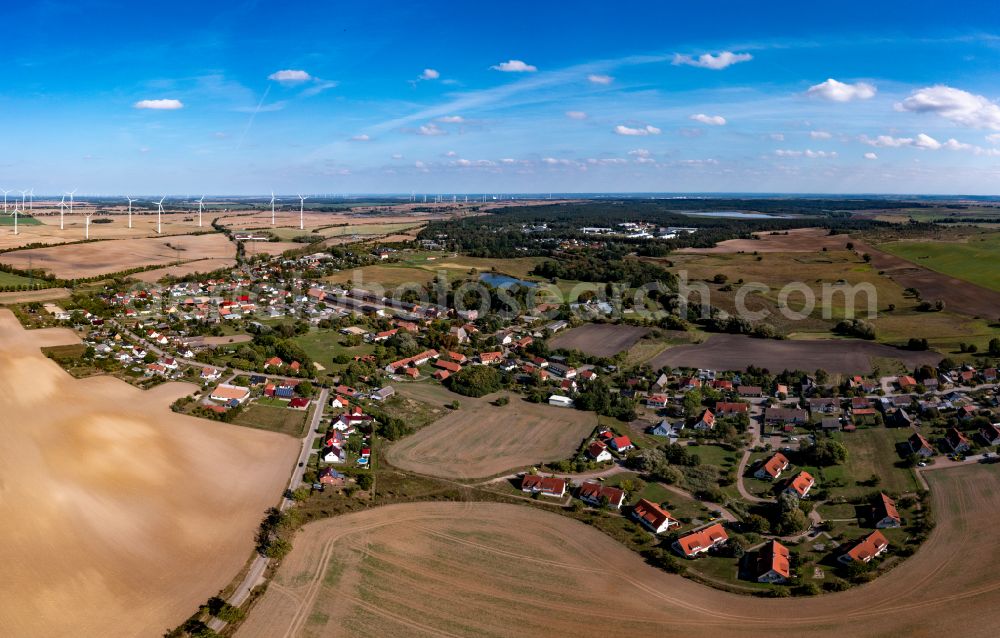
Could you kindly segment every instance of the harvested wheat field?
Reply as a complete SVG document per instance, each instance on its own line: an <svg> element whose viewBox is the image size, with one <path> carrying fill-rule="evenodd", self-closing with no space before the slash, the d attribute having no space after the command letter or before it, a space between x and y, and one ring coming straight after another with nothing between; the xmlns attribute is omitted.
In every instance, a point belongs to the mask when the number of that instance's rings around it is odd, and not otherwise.
<svg viewBox="0 0 1000 638"><path fill-rule="evenodd" d="M0 305L9 304L52 301L68 298L71 292L65 288L48 288L37 290L0 293Z"/></svg>
<svg viewBox="0 0 1000 638"><path fill-rule="evenodd" d="M765 232L754 233L755 239L736 239L719 242L713 248L686 248L676 251L682 253L720 253L757 252L761 253L780 252L816 252L826 248L830 250L844 250L847 242L853 241L848 235L829 235L827 229L817 228L790 229L786 234L772 234Z"/></svg>
<svg viewBox="0 0 1000 638"><path fill-rule="evenodd" d="M873 372L871 357L893 358L900 360L910 369L924 364L936 365L943 357L934 351L911 351L872 342L854 339L806 340L782 340L758 339L743 335L713 334L703 343L669 348L648 362L655 371L664 366L717 369L715 370L743 370L752 365L776 372L787 370L811 371L820 368L829 372L851 374L865 374Z"/></svg>
<svg viewBox="0 0 1000 638"><path fill-rule="evenodd" d="M549 347L554 348L561 348L579 351L594 356L611 357L622 351L627 350L633 346L650 331L646 328L625 325L603 324L586 324L561 333L549 341Z"/></svg>
<svg viewBox="0 0 1000 638"><path fill-rule="evenodd" d="M6 390L0 397L0 521L0 563L4 568L0 592L0 636L63 637L156 636L187 618L207 598L217 593L239 572L252 552L254 532L266 509L276 501L287 480L298 450L297 441L272 433L186 417L169 411L170 402L192 391L193 385L170 383L144 392L108 376L75 380L40 353L39 347L80 342L63 328L25 332L10 312L0 309L0 385Z"/></svg>
<svg viewBox="0 0 1000 638"><path fill-rule="evenodd" d="M132 278L149 283L154 283L167 276L178 277L199 273L207 273L226 268L233 268L237 263L235 259L221 258L207 258L188 262L178 265L164 267L132 274Z"/></svg>
<svg viewBox="0 0 1000 638"><path fill-rule="evenodd" d="M275 580L237 634L240 638L359 636L572 636L621 637L678 635L709 638L779 632L788 636L833 637L936 636L950 632L963 636L993 636L1000 617L1000 577L994 567L1000 560L1000 472L996 466L968 466L928 473L938 525L922 548L896 568L871 583L845 592L798 599L760 599L725 593L650 567L636 554L595 529L553 513L521 506L486 503L426 503L395 505L312 523L299 533Z"/></svg>
<svg viewBox="0 0 1000 638"><path fill-rule="evenodd" d="M461 408L450 412L440 419L388 448L386 458L392 464L403 469L434 476L456 478L476 478L492 476L513 468L570 457L598 424L593 413L526 402L513 395L507 406L497 407L489 402L498 395L475 399L452 394L461 402Z"/></svg>
<svg viewBox="0 0 1000 638"><path fill-rule="evenodd" d="M0 256L0 261L20 269L35 268L44 270L64 279L83 278L147 266L211 259L226 259L231 260L235 258L235 245L219 232L199 235L180 235L164 237L101 241L70 245L62 245L11 252Z"/></svg>

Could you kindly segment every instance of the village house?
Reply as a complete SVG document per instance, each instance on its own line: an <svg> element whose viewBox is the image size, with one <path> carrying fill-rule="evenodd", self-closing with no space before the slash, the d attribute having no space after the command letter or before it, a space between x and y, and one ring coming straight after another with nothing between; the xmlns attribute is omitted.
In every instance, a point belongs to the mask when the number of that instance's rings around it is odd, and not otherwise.
<svg viewBox="0 0 1000 638"><path fill-rule="evenodd" d="M628 436L617 436L610 439L608 443L609 447L616 452L621 453L633 449L634 446Z"/></svg>
<svg viewBox="0 0 1000 638"><path fill-rule="evenodd" d="M215 381L221 377L221 371L215 368L211 367L206 367L202 369L200 376L203 380L208 381Z"/></svg>
<svg viewBox="0 0 1000 638"><path fill-rule="evenodd" d="M321 469L318 474L318 480L322 485L334 487L341 487L345 485L346 477L342 474L338 472L333 468L328 466Z"/></svg>
<svg viewBox="0 0 1000 638"><path fill-rule="evenodd" d="M595 441L588 446L587 451L588 456L596 462L610 461L613 457L609 451L607 445L601 441Z"/></svg>
<svg viewBox="0 0 1000 638"><path fill-rule="evenodd" d="M878 557L888 550L889 544L882 532L876 530L856 543L853 547L838 558L839 561L846 564L857 561L867 563L873 559Z"/></svg>
<svg viewBox="0 0 1000 638"><path fill-rule="evenodd" d="M770 407L765 409L764 414L764 421L765 425L786 425L784 424L799 425L804 424L807 420L807 411L797 408Z"/></svg>
<svg viewBox="0 0 1000 638"><path fill-rule="evenodd" d="M226 384L219 384L216 388L211 391L209 398L214 401L225 403L237 402L237 404L241 404L247 400L250 396L250 389L246 387Z"/></svg>
<svg viewBox="0 0 1000 638"><path fill-rule="evenodd" d="M954 453L961 454L968 452L971 448L971 443L967 437L962 432L955 428L950 428L947 433L945 439L947 443Z"/></svg>
<svg viewBox="0 0 1000 638"><path fill-rule="evenodd" d="M332 446L325 448L321 451L321 459L327 463L344 463L347 459L347 452L343 447L335 446Z"/></svg>
<svg viewBox="0 0 1000 638"><path fill-rule="evenodd" d="M980 436L987 445L992 446L1000 445L1000 424L987 424L982 427L979 432Z"/></svg>
<svg viewBox="0 0 1000 638"><path fill-rule="evenodd" d="M809 473L802 471L793 478L789 483L784 492L800 498L806 498L809 492L815 483L814 479Z"/></svg>
<svg viewBox="0 0 1000 638"><path fill-rule="evenodd" d="M670 513L659 506L645 499L640 499L633 508L631 516L642 524L655 534L659 534L665 532L671 528L679 526L680 522L673 518Z"/></svg>
<svg viewBox="0 0 1000 638"><path fill-rule="evenodd" d="M714 429L716 422L715 416L711 411L706 409L702 415L693 427L697 430L709 430Z"/></svg>
<svg viewBox="0 0 1000 638"><path fill-rule="evenodd" d="M721 401L716 403L715 409L716 414L723 416L732 416L744 414L747 414L750 406L746 403L740 402L727 402Z"/></svg>
<svg viewBox="0 0 1000 638"><path fill-rule="evenodd" d="M625 492L619 488L604 485L598 482L592 481L587 481L580 486L578 494L579 498L590 505L597 507L607 506L616 509L620 509L625 500Z"/></svg>
<svg viewBox="0 0 1000 638"><path fill-rule="evenodd" d="M292 398L289 402L288 407L292 409L303 410L307 409L311 402L309 399L301 397Z"/></svg>
<svg viewBox="0 0 1000 638"><path fill-rule="evenodd" d="M663 394L654 394L646 397L646 405L651 408L658 409L666 407L669 402L668 396Z"/></svg>
<svg viewBox="0 0 1000 638"><path fill-rule="evenodd" d="M679 390L682 392L687 392L701 387L702 383L701 380L695 377L687 377L680 380L679 385Z"/></svg>
<svg viewBox="0 0 1000 638"><path fill-rule="evenodd" d="M395 389L391 386L385 386L371 393L370 398L376 401L384 401L390 398L395 395Z"/></svg>
<svg viewBox="0 0 1000 638"><path fill-rule="evenodd" d="M574 406L573 400L568 397L553 394L549 396L548 401L549 404L558 407L563 407L570 408Z"/></svg>
<svg viewBox="0 0 1000 638"><path fill-rule="evenodd" d="M741 385L737 387L737 392L741 397L752 398L759 398L763 396L763 389L759 386Z"/></svg>
<svg viewBox="0 0 1000 638"><path fill-rule="evenodd" d="M677 425L671 425L668 420L664 419L657 425L650 429L650 435L674 438L678 438L680 433L684 428L684 423L679 421Z"/></svg>
<svg viewBox="0 0 1000 638"><path fill-rule="evenodd" d="M522 491L532 493L537 493L546 496L561 498L565 493L566 483L564 479L553 477L542 477L537 475L527 474L522 478Z"/></svg>
<svg viewBox="0 0 1000 638"><path fill-rule="evenodd" d="M884 493L880 493L873 503L872 519L874 527L882 529L887 528L896 528L900 527L902 523L901 518L897 510L894 500Z"/></svg>
<svg viewBox="0 0 1000 638"><path fill-rule="evenodd" d="M699 555L724 544L728 541L728 535L721 524L717 523L703 529L691 532L678 538L672 545L673 549L683 556L689 558L695 558Z"/></svg>
<svg viewBox="0 0 1000 638"><path fill-rule="evenodd" d="M788 548L775 540L771 540L758 550L757 559L757 581L763 583L782 584L787 582L791 577L790 568L790 554Z"/></svg>
<svg viewBox="0 0 1000 638"><path fill-rule="evenodd" d="M909 437L908 442L912 453L916 454L923 457L930 457L934 455L934 449L927 440L927 439L918 433L915 433Z"/></svg>
<svg viewBox="0 0 1000 638"><path fill-rule="evenodd" d="M753 475L760 480L775 480L780 478L782 472L787 469L789 465L789 461L782 453L778 452L773 455L762 464Z"/></svg>

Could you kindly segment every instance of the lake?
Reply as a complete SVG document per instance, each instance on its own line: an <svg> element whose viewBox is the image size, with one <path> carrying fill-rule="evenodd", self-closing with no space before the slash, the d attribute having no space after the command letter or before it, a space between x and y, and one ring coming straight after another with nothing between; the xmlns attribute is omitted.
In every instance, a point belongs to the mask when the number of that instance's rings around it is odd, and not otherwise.
<svg viewBox="0 0 1000 638"><path fill-rule="evenodd" d="M528 287L534 287L538 285L534 282L526 281L507 275L500 273L481 273L479 277L480 281L497 288L504 287L508 287L516 284Z"/></svg>

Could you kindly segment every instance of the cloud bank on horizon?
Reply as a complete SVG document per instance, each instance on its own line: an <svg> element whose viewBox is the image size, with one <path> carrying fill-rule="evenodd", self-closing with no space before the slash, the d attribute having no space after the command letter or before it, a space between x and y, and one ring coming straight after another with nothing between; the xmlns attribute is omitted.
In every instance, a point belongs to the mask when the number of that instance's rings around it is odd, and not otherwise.
<svg viewBox="0 0 1000 638"><path fill-rule="evenodd" d="M863 192L996 194L1000 189L1000 7L961 0L946 13L930 2L845 3L821 20L797 4L778 2L763 8L724 0L710 16L694 7L584 1L572 13L515 0L501 16L475 6L460 16L435 0L420 9L390 2L379 10L306 1L293 17L256 2L237 9L210 9L182 0L155 15L158 28L172 34L169 45L144 37L138 27L154 15L115 12L96 3L83 15L67 5L17 6L8 17L27 28L9 32L12 60L0 115L9 147L3 181L58 193L77 183L88 193L147 192L263 193L275 187L314 192L704 192ZM96 46L86 33L97 25L121 35ZM28 35L43 24L52 37L41 41ZM187 18L195 8L204 17L195 24ZM892 23L892 32L871 25Z"/></svg>

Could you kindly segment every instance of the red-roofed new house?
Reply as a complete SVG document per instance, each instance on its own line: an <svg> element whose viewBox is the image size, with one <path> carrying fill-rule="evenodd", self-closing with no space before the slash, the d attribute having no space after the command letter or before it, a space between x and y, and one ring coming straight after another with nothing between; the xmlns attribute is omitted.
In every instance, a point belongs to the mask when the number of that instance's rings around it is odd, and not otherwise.
<svg viewBox="0 0 1000 638"><path fill-rule="evenodd" d="M499 363L502 360L503 356L502 352L496 351L486 352L479 354L479 359L480 363L488 365Z"/></svg>
<svg viewBox="0 0 1000 638"><path fill-rule="evenodd" d="M666 407L669 401L668 395L660 394L654 394L647 397L646 402L647 407L658 409Z"/></svg>
<svg viewBox="0 0 1000 638"><path fill-rule="evenodd" d="M595 441L588 446L587 453L593 460L599 462L612 460L612 454L608 451L608 447L603 441Z"/></svg>
<svg viewBox="0 0 1000 638"><path fill-rule="evenodd" d="M764 545L758 552L757 561L757 581L764 583L786 583L790 577L789 549L774 539Z"/></svg>
<svg viewBox="0 0 1000 638"><path fill-rule="evenodd" d="M896 507L894 500L884 493L880 493L874 502L872 519L875 527L880 529L889 528L897 528L901 526L901 518Z"/></svg>
<svg viewBox="0 0 1000 638"><path fill-rule="evenodd" d="M738 402L717 402L715 406L715 412L720 415L725 416L731 416L743 414L747 414L750 407L748 403Z"/></svg>
<svg viewBox="0 0 1000 638"><path fill-rule="evenodd" d="M632 517L656 534L664 533L671 528L679 526L680 522L673 518L668 511L645 499L640 499L633 508Z"/></svg>
<svg viewBox="0 0 1000 638"><path fill-rule="evenodd" d="M862 539L849 550L839 557L838 560L846 564L856 561L866 563L879 556L888 550L889 544L882 532L876 530Z"/></svg>
<svg viewBox="0 0 1000 638"><path fill-rule="evenodd" d="M930 443L927 440L927 439L918 433L914 433L908 440L909 445L912 453L925 457L930 457L934 455L934 450Z"/></svg>
<svg viewBox="0 0 1000 638"><path fill-rule="evenodd" d="M522 491L526 492L543 494L541 495L560 498L564 495L566 484L564 479L553 477L542 477L537 475L527 474L522 478Z"/></svg>
<svg viewBox="0 0 1000 638"><path fill-rule="evenodd" d="M781 452L776 453L761 465L756 471L754 476L761 480L774 480L778 479L783 471L788 468L789 464L788 460Z"/></svg>
<svg viewBox="0 0 1000 638"><path fill-rule="evenodd" d="M701 430L709 430L714 429L716 421L715 415L709 410L705 410L698 422L693 425L694 429Z"/></svg>
<svg viewBox="0 0 1000 638"><path fill-rule="evenodd" d="M707 527L690 533L680 537L673 544L673 549L686 558L695 558L699 555L726 543L728 539L728 535L721 524L717 523Z"/></svg>
<svg viewBox="0 0 1000 638"><path fill-rule="evenodd" d="M628 436L618 436L613 438L608 442L611 449L620 453L635 448Z"/></svg>
<svg viewBox="0 0 1000 638"><path fill-rule="evenodd" d="M600 507L604 505L618 509L622 506L625 496L625 492L621 489L616 487L606 486L598 482L591 481L587 481L580 486L578 494L580 499L593 506Z"/></svg>
<svg viewBox="0 0 1000 638"><path fill-rule="evenodd" d="M802 471L791 480L785 492L793 495L799 498L805 498L815 483L814 479L809 473Z"/></svg>
<svg viewBox="0 0 1000 638"><path fill-rule="evenodd" d="M264 367L266 369L273 367L279 368L285 365L284 364L283 360L278 357L272 357L265 362Z"/></svg>
<svg viewBox="0 0 1000 638"><path fill-rule="evenodd" d="M948 430L945 438L950 448L957 454L961 454L967 452L971 448L971 444L969 440L962 432L955 428L952 428Z"/></svg>

